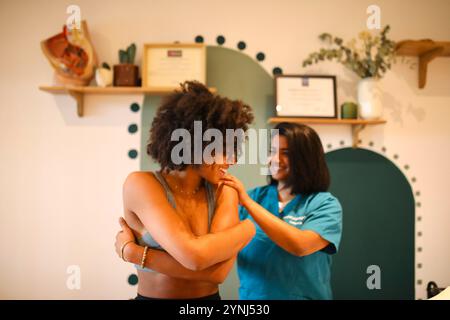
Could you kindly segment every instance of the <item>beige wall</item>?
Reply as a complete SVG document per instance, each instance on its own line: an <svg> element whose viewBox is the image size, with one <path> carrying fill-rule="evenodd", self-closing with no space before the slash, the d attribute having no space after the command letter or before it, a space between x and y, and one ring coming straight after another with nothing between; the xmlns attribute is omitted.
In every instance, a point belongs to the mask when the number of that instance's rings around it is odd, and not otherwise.
<svg viewBox="0 0 450 320"><path fill-rule="evenodd" d="M40 40L56 33L66 20L66 6L75 3L81 7L82 18L87 20L100 61L117 62L117 50L135 41L138 46L138 64L143 42L192 42L197 34L203 35L207 44L214 44L217 35L225 35L227 47L235 48L238 41L243 40L247 45L245 52L253 57L260 50L267 55L262 65L270 72L277 65L286 73L315 73L338 74L338 103L354 98L357 78L339 66L329 63L302 69L301 62L306 55L319 47L318 34L327 30L348 40L365 28L367 5L377 4L381 7L382 24L391 24L393 40L429 38L450 41L450 1L362 1L339 0L319 1L166 1L0 1L0 28L2 43L0 66L0 145L1 149L0 186L0 249L1 255L0 298L101 299L122 299L132 297L136 289L125 282L133 268L122 263L116 258L113 248L113 238L118 226L116 221L121 212L121 185L127 173L139 168L138 160L130 160L127 155L129 148L139 148L139 134L129 135L126 129L131 122L140 123L140 114L130 112L129 105L135 101L142 103L143 96L89 96L86 100L85 118L77 118L73 101L65 96L58 97L41 92L36 87L52 83L52 72L39 47ZM422 218L415 228L424 234L415 243L424 249L416 254L416 261L424 266L416 271L416 278L424 281L416 287L416 298L425 298L425 283L432 279L444 287L450 285L450 201L448 195L450 152L450 58L438 58L429 66L427 87L423 90L417 89L417 70L410 70L406 64L397 64L383 80L386 125L366 129L362 134L363 147L382 153L381 148L386 147L386 156L397 164L409 179L416 178L413 189L421 193L417 200L422 203L415 213ZM346 127L317 127L324 144L338 149L342 139L347 147L351 143L350 129ZM66 286L66 267L77 264L81 269L81 290L68 290Z"/></svg>

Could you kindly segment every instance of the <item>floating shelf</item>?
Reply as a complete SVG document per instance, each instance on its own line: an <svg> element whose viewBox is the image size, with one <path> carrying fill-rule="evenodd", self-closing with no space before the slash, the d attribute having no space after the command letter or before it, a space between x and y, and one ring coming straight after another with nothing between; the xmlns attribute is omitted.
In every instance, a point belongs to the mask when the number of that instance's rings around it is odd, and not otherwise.
<svg viewBox="0 0 450 320"><path fill-rule="evenodd" d="M352 136L353 140L352 147L357 149L359 140L359 133L368 125L374 125L385 124L387 120L374 120L352 119L337 119L315 118L308 118L286 117L273 117L269 119L269 123L291 122L298 123L309 124L332 125L351 125L352 129Z"/></svg>
<svg viewBox="0 0 450 320"><path fill-rule="evenodd" d="M77 104L77 113L79 117L83 117L84 109L84 94L136 94L159 95L166 95L171 93L175 90L173 88L157 87L105 87L83 86L40 86L39 88L40 90L54 94L68 94L76 100ZM210 88L210 92L216 92L216 88Z"/></svg>
<svg viewBox="0 0 450 320"><path fill-rule="evenodd" d="M396 48L396 54L402 56L415 56L419 57L419 88L424 88L426 83L427 71L427 66L434 58L439 57L450 57L450 42L438 41L434 41L430 39L425 39L421 40L404 40L397 43Z"/></svg>

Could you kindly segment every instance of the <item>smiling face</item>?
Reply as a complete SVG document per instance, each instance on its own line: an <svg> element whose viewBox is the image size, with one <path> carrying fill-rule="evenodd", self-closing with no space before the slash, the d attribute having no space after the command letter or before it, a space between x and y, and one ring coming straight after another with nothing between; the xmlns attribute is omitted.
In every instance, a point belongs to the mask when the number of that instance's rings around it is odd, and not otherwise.
<svg viewBox="0 0 450 320"><path fill-rule="evenodd" d="M200 176L212 184L218 184L220 180L227 172L228 168L237 162L233 159L227 161L227 157L224 155L217 155L212 157L212 164L207 164L205 163L197 167L197 171Z"/></svg>
<svg viewBox="0 0 450 320"><path fill-rule="evenodd" d="M287 180L290 172L290 167L288 153L288 143L287 138L283 135L276 135L272 137L271 145L270 164L269 169L273 179L279 181L283 181Z"/></svg>

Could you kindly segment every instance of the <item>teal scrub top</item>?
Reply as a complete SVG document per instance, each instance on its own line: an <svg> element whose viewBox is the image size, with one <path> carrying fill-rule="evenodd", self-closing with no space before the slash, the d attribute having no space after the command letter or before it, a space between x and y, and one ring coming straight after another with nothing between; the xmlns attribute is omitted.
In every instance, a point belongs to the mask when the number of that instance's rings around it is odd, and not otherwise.
<svg viewBox="0 0 450 320"><path fill-rule="evenodd" d="M256 234L252 240L237 256L238 274L240 282L239 293L239 298L246 300L256 300L263 299L274 300L279 299L286 300L309 299L332 299L332 294L330 282L331 256L337 252L341 238L342 226L342 208L338 200L329 192L314 193L306 196L298 195L290 201L280 214L278 208L278 194L276 185L269 185L249 190L249 196L271 213L293 226L301 230L312 230L331 243L326 248L301 258L291 254L274 243L255 222ZM245 208L241 206L239 210L240 220L248 218L253 220Z"/></svg>

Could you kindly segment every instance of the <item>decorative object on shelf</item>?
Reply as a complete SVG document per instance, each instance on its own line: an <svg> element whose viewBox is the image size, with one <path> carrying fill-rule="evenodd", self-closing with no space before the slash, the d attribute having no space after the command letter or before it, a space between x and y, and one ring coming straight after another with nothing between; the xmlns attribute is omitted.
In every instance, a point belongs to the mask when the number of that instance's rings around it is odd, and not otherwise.
<svg viewBox="0 0 450 320"><path fill-rule="evenodd" d="M359 108L359 116L363 119L380 119L383 113L382 102L382 93L379 87L379 80L375 78L365 78L358 81L357 92L357 97Z"/></svg>
<svg viewBox="0 0 450 320"><path fill-rule="evenodd" d="M113 81L113 72L108 64L104 62L101 67L97 68L96 67L95 76L96 82L99 87L104 87L111 86Z"/></svg>
<svg viewBox="0 0 450 320"><path fill-rule="evenodd" d="M179 87L179 84L187 80L196 80L202 83L206 84L206 46L202 43L188 44L175 43L171 44L144 44L142 81L143 87L175 89Z"/></svg>
<svg viewBox="0 0 450 320"><path fill-rule="evenodd" d="M424 39L422 40L404 40L397 43L396 48L396 54L400 56L417 56L419 59L419 72L418 85L420 89L424 88L426 84L427 72L427 66L434 58L439 57L450 57L450 41L434 41L430 39Z"/></svg>
<svg viewBox="0 0 450 320"><path fill-rule="evenodd" d="M382 113L382 105L380 99L380 91L378 85L378 81L391 67L391 65L395 58L395 50L396 42L389 40L386 36L390 29L388 24L378 35L374 36L370 33L366 31L360 33L358 37L362 44L361 48L356 48L356 39L352 39L346 46L341 38L334 37L328 33L324 33L318 36L321 40L333 47L326 49L321 47L320 51L311 53L303 62L303 67L326 60L335 60L341 63L346 67L353 71L362 79L358 85L358 103L360 107L360 116L364 119L376 119L380 117Z"/></svg>
<svg viewBox="0 0 450 320"><path fill-rule="evenodd" d="M337 118L336 78L335 76L315 75L275 75L275 90L276 112L277 116L292 117L334 118Z"/></svg>
<svg viewBox="0 0 450 320"><path fill-rule="evenodd" d="M357 119L358 117L358 106L356 103L352 102L344 102L341 106L341 119Z"/></svg>
<svg viewBox="0 0 450 320"><path fill-rule="evenodd" d="M133 42L126 50L119 50L119 60L120 64L114 66L114 86L138 86L139 75L138 66L134 64L135 57L136 53L136 46Z"/></svg>
<svg viewBox="0 0 450 320"><path fill-rule="evenodd" d="M68 29L65 24L62 32L45 40L41 41L41 49L53 68L54 68L56 81L61 84L68 85L76 85L81 86L88 85L94 76L94 68L97 62L96 57L89 35L86 21L82 20L79 29L75 28Z"/></svg>

